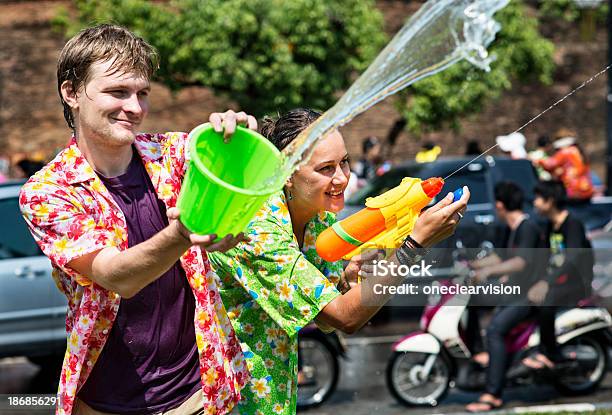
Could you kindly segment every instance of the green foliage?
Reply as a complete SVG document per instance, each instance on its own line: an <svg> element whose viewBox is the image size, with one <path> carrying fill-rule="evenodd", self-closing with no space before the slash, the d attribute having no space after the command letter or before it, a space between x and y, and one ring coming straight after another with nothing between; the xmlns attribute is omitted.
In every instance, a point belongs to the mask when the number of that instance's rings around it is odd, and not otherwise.
<svg viewBox="0 0 612 415"><path fill-rule="evenodd" d="M77 0L78 19L74 22L65 11L56 18L55 24L69 36L83 26L98 22L113 22L130 28L156 47L161 57L161 65L157 79L175 90L188 85L200 85L212 88L217 93L225 94L245 109L256 115L285 110L299 106L327 109L335 100L334 93L348 86L355 71L362 71L375 56L386 40L382 27L382 17L371 0L177 0L169 2L153 2L142 0Z"/></svg>
<svg viewBox="0 0 612 415"><path fill-rule="evenodd" d="M538 2L540 15L544 18L560 18L566 21L573 22L579 19L581 15L581 11L574 0L541 0ZM606 21L609 6L607 1L605 0L595 9L595 15L598 22L602 23Z"/></svg>
<svg viewBox="0 0 612 415"><path fill-rule="evenodd" d="M513 0L505 8L496 13L495 18L501 25L501 29L488 50L496 57L489 72L482 71L464 60L440 73L417 82L402 92L396 101L397 110L407 119L407 128L416 133L426 130L437 129L447 125L457 129L460 117L479 112L488 101L498 97L505 90L510 89L513 81L551 83L554 66L553 57L554 45L539 34L536 19L526 16L522 2L518 0Z"/></svg>

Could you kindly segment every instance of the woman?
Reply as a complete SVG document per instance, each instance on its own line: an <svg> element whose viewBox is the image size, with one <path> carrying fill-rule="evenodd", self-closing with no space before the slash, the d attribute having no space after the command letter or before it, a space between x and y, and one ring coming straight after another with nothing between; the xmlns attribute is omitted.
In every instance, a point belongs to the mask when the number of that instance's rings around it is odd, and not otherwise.
<svg viewBox="0 0 612 415"><path fill-rule="evenodd" d="M359 270L367 271L364 261L374 259L376 253L354 257L344 271L341 262L329 263L318 257L314 248L316 237L334 222L334 214L344 207L344 190L348 183L350 173L348 156L342 136L338 131L333 131L318 142L309 161L290 177L283 190L270 198L249 225L247 231L250 241L239 245L225 254L210 253L211 261L222 281L221 296L240 340L252 377L250 385L242 390L243 398L238 408L239 414L294 414L296 410L297 386L297 332L314 319L319 326L334 328L350 333L354 332L371 318L381 306L362 306L360 286L349 288L346 280L355 280ZM458 212L465 208L469 195L467 191L462 200L452 204L452 195L420 216L407 246L430 246L453 232L458 220ZM280 149L284 148L304 129L321 115L312 110L298 109L289 112L275 121L266 118L261 132ZM341 294L336 285L344 287L345 294Z"/></svg>

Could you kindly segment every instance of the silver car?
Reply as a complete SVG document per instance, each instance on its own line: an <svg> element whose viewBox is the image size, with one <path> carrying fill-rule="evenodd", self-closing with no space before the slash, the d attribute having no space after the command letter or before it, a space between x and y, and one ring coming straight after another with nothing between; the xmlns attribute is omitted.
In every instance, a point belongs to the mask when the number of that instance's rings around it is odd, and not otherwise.
<svg viewBox="0 0 612 415"><path fill-rule="evenodd" d="M49 359L55 360L64 353L66 345L65 318L67 303L66 297L58 290L51 275L51 265L49 259L39 249L29 231L25 222L21 216L18 203L19 191L23 182L0 183L0 357L17 356L27 356L33 361L42 363Z"/></svg>

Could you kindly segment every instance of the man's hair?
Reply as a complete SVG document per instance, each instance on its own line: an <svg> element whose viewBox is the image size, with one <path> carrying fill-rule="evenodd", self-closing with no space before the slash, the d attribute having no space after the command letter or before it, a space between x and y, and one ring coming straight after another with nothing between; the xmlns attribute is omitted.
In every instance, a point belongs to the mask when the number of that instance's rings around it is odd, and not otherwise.
<svg viewBox="0 0 612 415"><path fill-rule="evenodd" d="M66 122L71 129L75 129L73 114L70 107L64 100L61 94L61 86L64 81L71 81L73 91L77 91L87 83L91 74L91 65L108 61L112 62L110 69L112 73L121 72L133 72L149 80L158 68L158 55L154 48L141 38L124 28L116 25L102 24L84 29L68 41L62 50L58 59L57 72L58 88Z"/></svg>
<svg viewBox="0 0 612 415"><path fill-rule="evenodd" d="M261 123L260 133L267 138L281 151L288 145L308 126L321 116L320 112L311 109L299 108L291 110L286 113L275 118L265 116Z"/></svg>
<svg viewBox="0 0 612 415"><path fill-rule="evenodd" d="M495 196L495 200L501 202L504 206L506 210L511 211L522 210L524 200L524 196L523 192L519 186L513 182L509 181L505 181L497 184L494 190Z"/></svg>
<svg viewBox="0 0 612 415"><path fill-rule="evenodd" d="M561 181L555 180L550 181L541 181L535 186L534 191L534 195L541 197L546 200L552 200L554 206L558 209L564 209L567 203L567 193L565 187Z"/></svg>

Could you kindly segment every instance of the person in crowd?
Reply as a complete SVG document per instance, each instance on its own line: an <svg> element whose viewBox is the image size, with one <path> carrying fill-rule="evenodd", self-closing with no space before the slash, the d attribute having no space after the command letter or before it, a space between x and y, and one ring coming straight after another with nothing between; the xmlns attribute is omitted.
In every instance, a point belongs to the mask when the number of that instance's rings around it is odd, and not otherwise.
<svg viewBox="0 0 612 415"><path fill-rule="evenodd" d="M552 151L552 144L549 136L545 135L540 135L537 140L537 148L534 150L528 153L528 158L534 163L539 179L544 180L551 180L552 178L551 174L539 165L539 162L546 159L551 155Z"/></svg>
<svg viewBox="0 0 612 415"><path fill-rule="evenodd" d="M59 383L56 414L60 415L143 414L228 414L240 399L242 388L248 384L249 375L241 348L219 296L216 276L210 266L206 252L225 251L244 239L243 235L227 235L215 243L216 235L195 235L180 222L180 212L175 207L188 162L189 137L186 133L145 134L136 132L148 113L151 78L158 66L155 50L142 39L120 26L103 24L82 30L67 42L60 54L57 69L58 89L66 121L73 133L68 146L49 163L31 177L21 190L19 202L24 217L39 246L51 261L57 286L69 299L66 321L67 346ZM227 112L211 114L210 121L216 130L229 138L239 123L255 130L257 121L244 113Z"/></svg>
<svg viewBox="0 0 612 415"><path fill-rule="evenodd" d="M538 213L548 220L547 236L550 248L550 257L545 278L540 279L529 291L528 296L531 302L543 306L538 308L541 341L538 353L523 360L524 365L534 369L554 368L555 364L563 360L556 343L555 328L555 317L558 306L573 306L590 295L594 261L591 243L586 236L585 228L581 221L568 211L566 207L567 200L566 191L561 181L540 181L534 190L535 197L534 206Z"/></svg>
<svg viewBox="0 0 612 415"><path fill-rule="evenodd" d="M570 130L562 128L555 135L555 140L553 144L555 151L553 155L547 158L534 163L537 167L541 167L551 173L552 177L563 182L570 200L575 202L588 201L593 196L594 190L587 158L576 142L576 133Z"/></svg>
<svg viewBox="0 0 612 415"><path fill-rule="evenodd" d="M488 353L488 359L476 359L487 366L485 393L480 396L477 402L470 403L466 408L469 412L485 412L501 407L503 403L502 396L509 359L506 349L505 336L513 328L534 313L525 295L534 283L534 277L543 271L543 262L537 258L539 248L545 248L543 233L535 222L523 211L524 195L520 187L515 183L509 181L498 183L495 188L496 212L498 216L511 229L506 243L507 251L504 260L496 255L470 264L475 270L475 280L483 282L496 275L504 283L520 287L522 296L516 298L502 299L503 304L497 306L487 329L486 342Z"/></svg>
<svg viewBox="0 0 612 415"><path fill-rule="evenodd" d="M523 159L527 157L527 153L525 148L526 140L525 136L520 133L517 132L507 135L496 136L496 143L504 154L507 155L513 159Z"/></svg>
<svg viewBox="0 0 612 415"><path fill-rule="evenodd" d="M436 160L442 151L441 147L437 145L430 141L427 141L422 144L421 148L414 158L417 163L423 163L432 162Z"/></svg>
<svg viewBox="0 0 612 415"><path fill-rule="evenodd" d="M468 141L466 145L465 155L468 156L477 156L481 154L483 152L480 145L480 140L474 138L469 140Z"/></svg>
<svg viewBox="0 0 612 415"><path fill-rule="evenodd" d="M15 165L15 176L19 178L28 178L35 174L38 171L46 164L40 161L33 160L25 158L18 161Z"/></svg>
<svg viewBox="0 0 612 415"><path fill-rule="evenodd" d="M385 165L382 152L382 144L378 138L374 136L368 136L362 142L362 156L360 160L352 166L354 172L358 179L363 183L370 180L375 177L384 173Z"/></svg>
<svg viewBox="0 0 612 415"><path fill-rule="evenodd" d="M351 288L345 281L356 282L358 272L370 276L377 252L367 252L353 257L344 269L342 261L328 262L317 256L314 243L321 232L334 224L334 215L344 207L344 191L350 176L349 160L342 135L336 130L321 138L308 162L292 175L281 192L272 196L247 227L247 234L250 239L224 254L216 252L209 255L222 283L221 295L242 345L252 377L238 408L240 415L269 414L294 414L296 410L298 365L298 331L314 320L322 330L338 329L352 334L370 319L381 307L389 297L385 295L374 298L376 305L371 305L361 282ZM453 203L452 193L421 214L411 234L390 260L406 264L417 263L424 254L424 249L451 235L469 198L469 190L465 188L463 198ZM295 109L275 119L264 120L261 132L281 151L303 130L321 115L309 109ZM375 279L384 284L400 284L403 278L381 276Z"/></svg>

